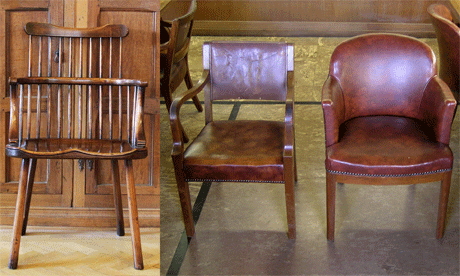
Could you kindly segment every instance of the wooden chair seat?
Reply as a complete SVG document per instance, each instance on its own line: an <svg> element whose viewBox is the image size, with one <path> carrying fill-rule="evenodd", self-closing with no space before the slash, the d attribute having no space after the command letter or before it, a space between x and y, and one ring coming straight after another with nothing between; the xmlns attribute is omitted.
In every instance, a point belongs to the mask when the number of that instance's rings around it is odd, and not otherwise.
<svg viewBox="0 0 460 276"><path fill-rule="evenodd" d="M275 182L283 182L283 154L284 144L283 140L285 128L284 122L266 121L245 121L215 121L207 124L198 136L189 146L184 153L184 169L186 177L191 181L199 179L203 180L228 181ZM232 166L232 170L228 170L228 166Z"/></svg>
<svg viewBox="0 0 460 276"><path fill-rule="evenodd" d="M54 138L48 139L32 139L24 140L19 147L16 143L8 144L6 147L7 155L20 158L55 159L128 159L139 159L147 157L147 148L134 148L126 141L113 140L103 139L99 140L91 139L68 139L62 138L60 139Z"/></svg>
<svg viewBox="0 0 460 276"><path fill-rule="evenodd" d="M344 123L341 128L340 141L327 148L326 169L331 172L360 175L391 176L403 176L433 173L452 169L453 155L448 145L436 141L431 130L420 121L404 117L386 116L369 116L355 118Z"/></svg>

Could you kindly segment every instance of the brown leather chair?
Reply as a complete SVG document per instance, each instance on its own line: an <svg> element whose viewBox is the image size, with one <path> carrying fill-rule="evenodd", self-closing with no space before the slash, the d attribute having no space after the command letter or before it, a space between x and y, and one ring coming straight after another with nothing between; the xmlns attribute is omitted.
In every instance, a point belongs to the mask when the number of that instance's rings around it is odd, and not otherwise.
<svg viewBox="0 0 460 276"><path fill-rule="evenodd" d="M460 80L460 28L453 22L453 18L448 8L440 4L434 4L429 6L428 10L437 38L439 50L440 63L439 76L448 84L454 95L457 101L459 100L460 88L459 84Z"/></svg>
<svg viewBox="0 0 460 276"><path fill-rule="evenodd" d="M387 185L402 184L411 184L441 181L441 191L436 235L438 239L443 236L453 161L453 155L449 145L451 126L456 102L448 86L438 77L434 53L426 44L408 36L385 34L369 34L352 38L340 44L333 52L330 63L329 74L322 91L322 104L324 116L326 147L327 217L327 240L334 240L334 228L336 183L375 184Z"/></svg>
<svg viewBox="0 0 460 276"><path fill-rule="evenodd" d="M173 101L170 117L173 139L172 156L187 236L192 237L195 231L194 227L188 182L216 181L221 182L257 182L284 183L286 200L289 238L295 238L295 210L294 183L296 176L294 147L293 96L293 45L283 43L214 42L203 44L203 61L204 71L201 79L196 86ZM216 100L228 100L231 99L280 101L286 105L284 121L244 120L222 121L213 120L212 103ZM195 96L203 89L205 90L205 127L185 150L181 132L179 115L182 104L187 100Z"/></svg>
<svg viewBox="0 0 460 276"><path fill-rule="evenodd" d="M171 2L162 9L161 14L162 17L160 22L161 48L160 62L161 68L161 79L160 84L161 96L165 98L166 107L169 112L173 97L173 93L184 80L188 89L193 88L193 83L189 73L188 58L189 44L190 44L193 20L197 5L195 0L193 0L185 14L179 14L184 8L184 4L190 4L182 1ZM203 109L197 95L191 99L200 113ZM184 140L188 140L186 136Z"/></svg>
<svg viewBox="0 0 460 276"><path fill-rule="evenodd" d="M148 82L122 78L122 39L129 34L125 25L107 25L89 29L68 28L42 23L27 23L24 30L29 36L28 75L20 78L9 78L10 98L9 142L6 146L6 156L22 159L13 231L13 239L9 266L12 270L17 268L21 235L25 235L26 231L35 173L38 159L76 159L80 161L107 159L111 160L114 185L114 203L116 212L117 234L122 237L124 233L123 213L118 160L124 160L125 166L129 213L135 269L143 269L143 264L133 167L133 159L144 158L148 155L143 122L144 92Z"/></svg>

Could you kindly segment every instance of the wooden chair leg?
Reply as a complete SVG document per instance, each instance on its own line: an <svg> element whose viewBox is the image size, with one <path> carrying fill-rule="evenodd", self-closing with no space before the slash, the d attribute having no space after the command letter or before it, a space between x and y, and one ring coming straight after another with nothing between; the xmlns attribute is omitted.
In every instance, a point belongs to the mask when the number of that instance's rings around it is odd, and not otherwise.
<svg viewBox="0 0 460 276"><path fill-rule="evenodd" d="M118 160L113 160L111 161L112 165L113 186L114 192L114 202L116 213L117 236L124 236L125 234L124 227L123 212L122 201L120 183L119 169Z"/></svg>
<svg viewBox="0 0 460 276"><path fill-rule="evenodd" d="M18 264L18 259L22 228L24 211L26 195L27 183L27 176L29 169L29 159L23 159L22 161L17 199L15 214L13 228L13 232L12 247L10 255L9 266L10 269L16 269Z"/></svg>
<svg viewBox="0 0 460 276"><path fill-rule="evenodd" d="M288 239L296 239L296 230L295 207L295 171L295 167L293 159L290 159L290 162L285 162L286 167L292 169L287 169L288 171L285 176L285 195L287 215L288 227Z"/></svg>
<svg viewBox="0 0 460 276"><path fill-rule="evenodd" d="M334 175L330 174L331 173L326 172L326 190L327 196L326 200L327 210L327 240L333 241L334 239L335 221L335 201L336 187L336 183Z"/></svg>
<svg viewBox="0 0 460 276"><path fill-rule="evenodd" d="M26 233L27 226L30 207L33 188L35 173L37 161L37 159L30 159L29 165L29 169L28 173L27 182L26 197L24 211L24 216L22 228L22 235L25 235Z"/></svg>
<svg viewBox="0 0 460 276"><path fill-rule="evenodd" d="M195 229L194 225L192 208L189 187L188 182L185 181L184 176L182 170L182 159L176 156L172 156L173 160L174 166L176 166L175 172L176 180L180 201L186 233L188 237L193 237L195 233Z"/></svg>
<svg viewBox="0 0 460 276"><path fill-rule="evenodd" d="M437 228L436 235L437 239L441 239L443 237L445 228L445 222L447 209L447 205L449 196L452 172L450 171L445 173L442 181L441 182L441 187L438 212Z"/></svg>
<svg viewBox="0 0 460 276"><path fill-rule="evenodd" d="M125 160L126 178L128 197L129 214L130 222L130 226L132 238L133 253L134 263L134 268L140 270L144 269L141 243L139 225L137 205L134 177L133 167L132 160Z"/></svg>

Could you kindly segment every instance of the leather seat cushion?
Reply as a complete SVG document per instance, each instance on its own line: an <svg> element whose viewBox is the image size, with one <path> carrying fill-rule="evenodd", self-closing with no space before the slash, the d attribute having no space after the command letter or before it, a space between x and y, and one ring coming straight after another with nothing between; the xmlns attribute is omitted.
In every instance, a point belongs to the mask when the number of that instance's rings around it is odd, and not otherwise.
<svg viewBox="0 0 460 276"><path fill-rule="evenodd" d="M284 122L262 121L215 121L206 125L202 131L186 150L184 154L184 169L187 179L213 180L228 181L262 181L265 179L269 182L275 181L280 182L284 181L283 172L284 126Z"/></svg>
<svg viewBox="0 0 460 276"><path fill-rule="evenodd" d="M375 176L399 176L423 174L452 169L453 161L453 155L448 145L436 142L433 134L428 126L424 125L421 121L404 117L377 116L354 118L344 123L340 129L339 142L326 148L326 170L342 174L351 174Z"/></svg>

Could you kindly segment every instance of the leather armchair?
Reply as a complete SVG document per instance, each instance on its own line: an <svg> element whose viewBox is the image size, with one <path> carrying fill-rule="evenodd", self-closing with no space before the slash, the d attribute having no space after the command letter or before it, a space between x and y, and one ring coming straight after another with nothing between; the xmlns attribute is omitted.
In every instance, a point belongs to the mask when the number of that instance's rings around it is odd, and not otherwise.
<svg viewBox="0 0 460 276"><path fill-rule="evenodd" d="M337 183L372 184L388 185L399 184L411 184L441 181L441 192L438 217L437 238L441 238L444 231L445 218L453 163L453 154L449 147L450 132L456 102L448 86L438 77L434 53L426 44L408 36L385 34L367 34L350 39L340 44L333 52L330 63L329 74L322 91L322 104L324 115L326 146L327 210L327 240L334 240L335 192Z"/></svg>
<svg viewBox="0 0 460 276"><path fill-rule="evenodd" d="M460 88L459 84L460 80L460 27L453 22L453 18L448 8L440 4L434 4L429 6L428 10L437 38L439 50L440 63L439 76L448 84L454 95L457 101L459 100Z"/></svg>
<svg viewBox="0 0 460 276"><path fill-rule="evenodd" d="M198 182L210 181L225 182L258 182L283 183L285 187L289 238L295 238L295 215L294 182L296 178L294 133L293 72L293 46L285 43L214 42L203 44L203 64L204 70L201 80L191 89L175 98L171 106L170 120L173 138L172 156L187 236L191 237L195 233L188 183L189 181ZM216 100L231 100L229 99L248 100L264 100L279 101L285 104L285 115L282 121L246 120L218 121L213 119L212 103ZM204 89L205 105L205 127L185 150L180 124L180 108L185 101L197 95Z"/></svg>

